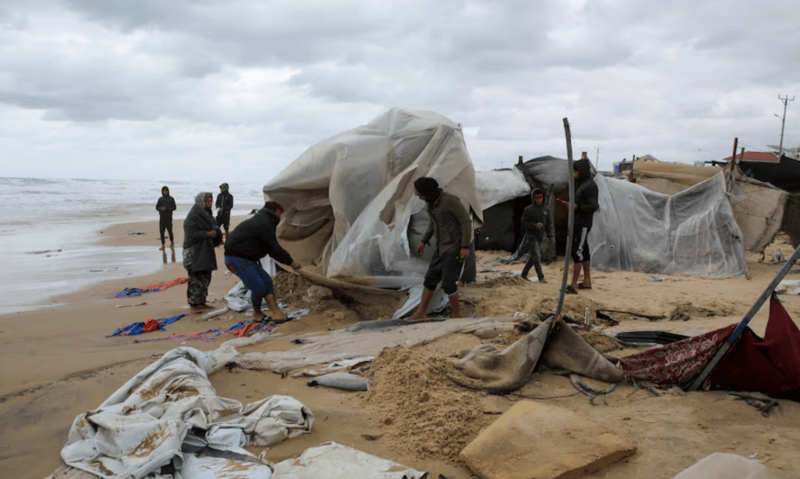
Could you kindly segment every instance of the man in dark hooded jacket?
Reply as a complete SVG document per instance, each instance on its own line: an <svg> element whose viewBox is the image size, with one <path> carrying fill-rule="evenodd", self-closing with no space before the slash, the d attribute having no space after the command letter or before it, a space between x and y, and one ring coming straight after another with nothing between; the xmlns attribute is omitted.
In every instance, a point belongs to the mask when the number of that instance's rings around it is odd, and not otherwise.
<svg viewBox="0 0 800 479"><path fill-rule="evenodd" d="M417 194L426 203L430 221L428 228L417 248L417 253L421 256L435 232L437 240L436 249L425 276L421 301L418 310L405 320L413 321L425 318L427 308L437 285L441 281L444 292L448 295L453 318L460 318L460 313L457 283L463 269L463 261L469 257L472 238L472 225L470 215L457 197L442 190L435 179L427 177L420 177L414 183Z"/></svg>
<svg viewBox="0 0 800 479"><path fill-rule="evenodd" d="M263 269L260 260L269 254L273 259L296 269L301 267L300 263L293 260L291 256L277 241L276 229L284 208L276 201L268 201L254 216L240 223L231 233L225 245L225 263L227 268L239 277L251 292L251 299L254 310L254 321L261 322L266 317L261 308L262 299L265 299L271 311L273 320L280 321L288 319L280 309L275 298L272 277Z"/></svg>
<svg viewBox="0 0 800 479"><path fill-rule="evenodd" d="M213 271L217 269L216 255L214 249L221 244L222 238L220 230L217 226L212 214L213 196L210 192L201 192L195 198L195 203L184 221L183 264L187 271L189 278L187 284L187 300L193 313L200 313L207 309L213 309L205 303Z"/></svg>
<svg viewBox="0 0 800 479"><path fill-rule="evenodd" d="M156 209L159 213L159 227L161 243L160 251L165 249L165 231L168 232L169 238L171 243L169 248L174 248L173 223L172 219L173 213L176 209L176 204L174 200L170 195L169 188L165 186L161 189L162 195L158 200L156 205Z"/></svg>
<svg viewBox="0 0 800 479"><path fill-rule="evenodd" d="M539 282L546 283L542 270L541 263L541 251L540 244L546 235L551 243L555 243L555 239L551 234L551 219L547 209L544 205L544 191L536 187L531 194L532 204L525 208L522 215L521 222L525 230L527 238L529 258L522 272L521 276L526 279L531 267L534 267L538 277Z"/></svg>
<svg viewBox="0 0 800 479"><path fill-rule="evenodd" d="M571 284L566 287L567 294L577 294L577 289L591 289L592 285L590 273L590 250L588 242L588 235L592 227L594 213L599 209L597 184L592 180L591 163L584 151L581 159L573 163L574 175L577 184L575 190L575 202L574 206L575 212L573 230L573 238L571 255L573 260L573 272ZM582 269L584 274L583 282L577 283Z"/></svg>
<svg viewBox="0 0 800 479"><path fill-rule="evenodd" d="M234 204L233 196L229 191L229 185L223 182L220 186L220 192L217 198L215 206L219 209L216 218L217 225L224 229L225 235L226 241L229 235L230 219L230 214Z"/></svg>

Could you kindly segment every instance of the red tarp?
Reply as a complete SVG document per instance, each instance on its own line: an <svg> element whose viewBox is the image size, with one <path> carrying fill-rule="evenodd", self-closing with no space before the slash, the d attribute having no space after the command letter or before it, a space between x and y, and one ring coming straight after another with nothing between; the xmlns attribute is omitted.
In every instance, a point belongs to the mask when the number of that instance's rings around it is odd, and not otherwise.
<svg viewBox="0 0 800 479"><path fill-rule="evenodd" d="M760 391L773 397L784 398L800 401L800 331L788 314L779 300L773 295L770 302L770 314L764 338L759 338L750 328L746 328L740 337L713 371L710 377L713 387L728 390L741 390Z"/></svg>

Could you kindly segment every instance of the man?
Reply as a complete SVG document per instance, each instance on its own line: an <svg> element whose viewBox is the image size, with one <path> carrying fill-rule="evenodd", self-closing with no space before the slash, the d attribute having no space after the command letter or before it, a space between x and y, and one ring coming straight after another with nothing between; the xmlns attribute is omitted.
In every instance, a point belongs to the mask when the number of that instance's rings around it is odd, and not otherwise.
<svg viewBox="0 0 800 479"><path fill-rule="evenodd" d="M406 320L411 322L425 318L427 309L437 284L441 281L444 292L448 295L453 318L460 318L460 311L457 284L463 268L463 261L469 257L472 238L472 225L470 215L457 197L442 190L435 179L428 177L421 177L414 182L418 197L426 202L430 223L417 249L417 253L420 257L435 232L437 239L436 250L427 270L423 284L424 288L419 308Z"/></svg>
<svg viewBox="0 0 800 479"><path fill-rule="evenodd" d="M575 210L574 220L572 249L571 253L574 264L571 284L566 287L566 294L577 294L577 289L591 289L592 285L590 273L590 250L588 242L588 235L591 229L594 213L599 209L598 196L598 188L592 178L590 161L583 151L582 158L573 164L574 176L576 181L574 210ZM581 270L583 270L583 282L578 283Z"/></svg>
<svg viewBox="0 0 800 479"><path fill-rule="evenodd" d="M213 196L210 192L201 192L195 198L195 203L184 221L183 264L188 273L187 292L187 300L192 313L198 314L213 307L206 304L206 300L213 270L217 269L216 255L214 248L220 245L222 240L221 233L215 222L212 214Z"/></svg>
<svg viewBox="0 0 800 479"><path fill-rule="evenodd" d="M274 287L272 279L262 266L260 260L267 255L284 264L290 265L295 269L301 268L301 264L293 260L291 256L277 241L276 229L284 209L278 202L268 201L254 216L240 223L234 230L225 244L224 250L226 267L240 278L251 292L251 299L254 310L253 321L262 323L266 317L261 308L262 299L265 299L271 311L271 318L275 321L284 321L288 318L279 308L274 293Z"/></svg>
<svg viewBox="0 0 800 479"><path fill-rule="evenodd" d="M546 235L549 239L551 243L555 243L555 239L551 233L551 218L544 204L544 191L536 187L531 194L533 203L524 209L521 221L527 235L529 258L522 272L521 277L527 279L527 276L532 266L534 267L538 277L539 282L546 283L542 270L541 263L541 253L540 244Z"/></svg>
<svg viewBox="0 0 800 479"><path fill-rule="evenodd" d="M217 225L224 228L225 236L225 240L227 241L229 235L230 217L230 213L234 205L233 197L229 191L229 187L227 183L222 183L220 186L220 193L217 198L216 203L216 207L219 209L216 218Z"/></svg>
<svg viewBox="0 0 800 479"><path fill-rule="evenodd" d="M172 217L173 213L176 209L176 204L174 200L170 195L169 189L166 185L161 189L162 196L157 200L156 209L159 213L159 227L161 243L160 251L165 251L165 229L168 233L170 242L170 248L174 249L174 242Z"/></svg>

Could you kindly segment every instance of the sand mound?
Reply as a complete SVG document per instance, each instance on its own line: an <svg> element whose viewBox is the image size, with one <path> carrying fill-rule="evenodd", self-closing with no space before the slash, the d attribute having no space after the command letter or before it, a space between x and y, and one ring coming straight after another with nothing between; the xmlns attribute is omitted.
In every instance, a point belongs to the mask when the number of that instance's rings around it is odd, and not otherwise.
<svg viewBox="0 0 800 479"><path fill-rule="evenodd" d="M480 393L467 390L451 382L447 377L457 371L442 358L428 358L415 351L398 346L384 349L373 362L367 375L372 381L373 386L365 400L366 412L381 425L384 440L394 451L416 458L439 460L452 464L459 464L458 455L463 448L477 436L479 432L491 422L484 414Z"/></svg>

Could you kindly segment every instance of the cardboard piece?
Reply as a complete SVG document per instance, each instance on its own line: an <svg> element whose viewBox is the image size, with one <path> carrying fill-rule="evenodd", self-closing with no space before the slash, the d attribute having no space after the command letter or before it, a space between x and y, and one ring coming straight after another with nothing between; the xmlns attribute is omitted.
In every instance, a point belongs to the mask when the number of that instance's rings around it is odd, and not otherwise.
<svg viewBox="0 0 800 479"><path fill-rule="evenodd" d="M532 401L520 401L487 428L461 452L460 456L472 471L484 479L567 479L578 478L597 471L635 452L636 448L632 441L587 418L565 409Z"/></svg>

